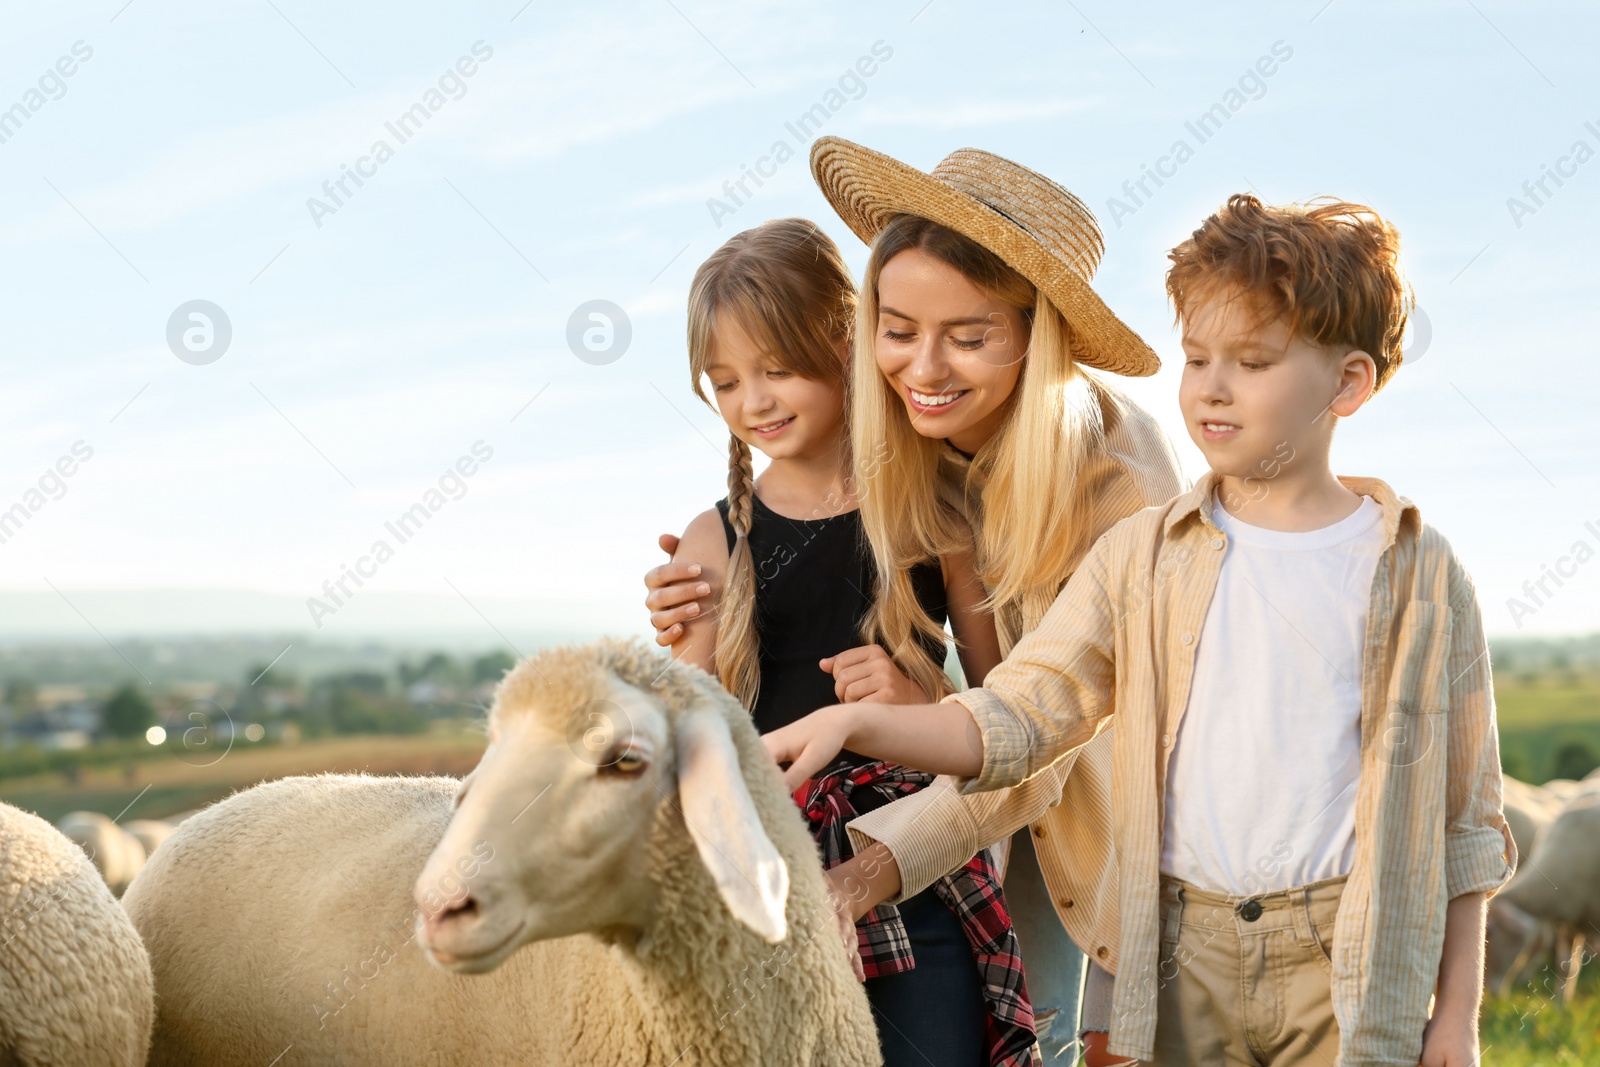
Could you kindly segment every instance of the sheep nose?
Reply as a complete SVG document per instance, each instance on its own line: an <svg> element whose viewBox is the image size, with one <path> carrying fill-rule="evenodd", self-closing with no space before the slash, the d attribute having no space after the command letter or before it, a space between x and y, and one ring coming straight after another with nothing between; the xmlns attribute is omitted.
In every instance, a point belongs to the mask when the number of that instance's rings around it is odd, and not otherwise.
<svg viewBox="0 0 1600 1067"><path fill-rule="evenodd" d="M479 904L477 898L469 893L459 899L445 902L440 909L426 916L426 923L430 930L439 930L453 922L473 919L479 915Z"/></svg>

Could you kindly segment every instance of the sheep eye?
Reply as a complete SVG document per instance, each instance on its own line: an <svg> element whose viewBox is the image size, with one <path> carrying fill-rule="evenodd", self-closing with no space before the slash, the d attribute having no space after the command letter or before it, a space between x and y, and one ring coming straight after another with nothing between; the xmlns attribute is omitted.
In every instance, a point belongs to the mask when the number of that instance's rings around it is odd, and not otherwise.
<svg viewBox="0 0 1600 1067"><path fill-rule="evenodd" d="M644 754L634 749L625 749L614 760L601 768L602 771L620 777L637 777L642 774L648 765L648 761Z"/></svg>

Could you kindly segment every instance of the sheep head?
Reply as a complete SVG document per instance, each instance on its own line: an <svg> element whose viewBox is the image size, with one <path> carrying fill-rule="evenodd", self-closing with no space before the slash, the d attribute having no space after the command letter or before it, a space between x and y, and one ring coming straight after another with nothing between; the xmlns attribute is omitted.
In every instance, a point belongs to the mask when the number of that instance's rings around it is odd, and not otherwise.
<svg viewBox="0 0 1600 1067"><path fill-rule="evenodd" d="M639 643L604 641L587 646L547 650L520 663L500 682L489 717L489 746L457 792L452 820L415 885L420 943L437 965L460 972L492 971L524 943L599 929L647 930L656 913L656 892L646 869L649 840L663 804L674 805L717 892L735 918L771 943L785 937L788 869L759 820L730 733L730 720L745 713L708 675L649 651Z"/></svg>

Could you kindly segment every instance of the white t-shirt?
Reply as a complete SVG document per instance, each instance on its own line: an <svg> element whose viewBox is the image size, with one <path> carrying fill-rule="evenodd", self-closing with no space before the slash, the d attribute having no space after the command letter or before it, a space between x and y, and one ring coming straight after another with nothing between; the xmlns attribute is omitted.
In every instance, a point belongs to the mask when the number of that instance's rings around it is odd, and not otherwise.
<svg viewBox="0 0 1600 1067"><path fill-rule="evenodd" d="M1371 588L1384 540L1381 507L1365 496L1355 512L1331 526L1309 532L1280 532L1246 524L1213 501L1213 517L1229 541L1216 590L1203 624L1189 698L1167 765L1161 872L1218 894L1256 895L1348 874L1353 860L1356 792L1360 768L1360 722L1363 649Z"/></svg>

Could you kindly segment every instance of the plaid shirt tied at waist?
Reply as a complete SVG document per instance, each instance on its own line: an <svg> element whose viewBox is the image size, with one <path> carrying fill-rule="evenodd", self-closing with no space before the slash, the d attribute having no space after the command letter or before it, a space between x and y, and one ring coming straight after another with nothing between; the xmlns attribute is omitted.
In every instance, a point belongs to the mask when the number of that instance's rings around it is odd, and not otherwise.
<svg viewBox="0 0 1600 1067"><path fill-rule="evenodd" d="M960 868L932 883L936 895L960 920L980 976L987 1013L985 1029L991 1067L1036 1067L1039 1063L1031 1004L1027 995L1019 946L987 848L982 850ZM861 789L887 801L918 791L934 781L933 775L879 760L859 767L842 762L823 775L808 780L793 794L819 846L826 869L854 856L845 825L858 814L853 797ZM867 978L902 973L916 967L911 942L898 908L885 904L876 908L857 923L860 955Z"/></svg>

